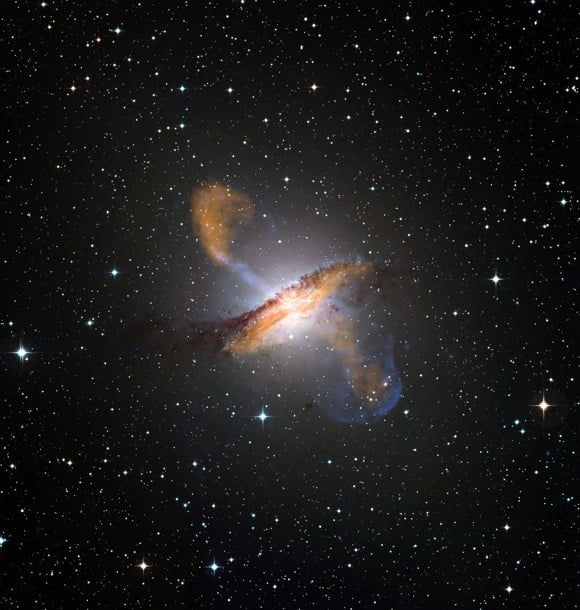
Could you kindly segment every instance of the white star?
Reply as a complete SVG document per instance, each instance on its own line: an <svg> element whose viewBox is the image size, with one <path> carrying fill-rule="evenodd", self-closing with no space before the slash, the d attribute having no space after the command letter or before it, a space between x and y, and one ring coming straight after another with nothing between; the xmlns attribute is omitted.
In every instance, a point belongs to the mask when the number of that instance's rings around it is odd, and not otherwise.
<svg viewBox="0 0 580 610"><path fill-rule="evenodd" d="M263 409L260 415L256 416L256 418L260 419L262 423L264 423L266 419L270 418L269 417L264 411Z"/></svg>
<svg viewBox="0 0 580 610"><path fill-rule="evenodd" d="M543 395L542 400L537 406L542 409L543 412L545 412L547 408L551 406L550 404L546 402L545 398Z"/></svg>
<svg viewBox="0 0 580 610"><path fill-rule="evenodd" d="M118 26L114 31L118 36L122 31Z"/></svg>
<svg viewBox="0 0 580 610"><path fill-rule="evenodd" d="M147 564L146 563L143 557L142 561L137 567L141 568L144 575L145 570L151 566Z"/></svg>
<svg viewBox="0 0 580 610"><path fill-rule="evenodd" d="M510 529L512 528L508 525L510 524L507 524L503 526L503 528L506 532Z"/></svg>
<svg viewBox="0 0 580 610"><path fill-rule="evenodd" d="M22 361L29 352L25 349L21 345L19 349L15 352L16 356L17 354Z"/></svg>
<svg viewBox="0 0 580 610"><path fill-rule="evenodd" d="M119 271L115 268L113 268L110 272L110 274L114 277L116 277L119 273Z"/></svg>
<svg viewBox="0 0 580 610"><path fill-rule="evenodd" d="M502 278L500 278L497 274L497 272L495 272L494 275L490 280L497 286L497 285L501 280L502 282Z"/></svg>
<svg viewBox="0 0 580 610"><path fill-rule="evenodd" d="M218 569L222 568L222 566L217 565L215 561L215 559L212 564L213 565L208 566L210 570L211 569L213 573L214 575Z"/></svg>
<svg viewBox="0 0 580 610"><path fill-rule="evenodd" d="M505 590L505 591L509 593L510 595L513 590L513 588L509 585L508 585Z"/></svg>
<svg viewBox="0 0 580 610"><path fill-rule="evenodd" d="M0 536L0 548L2 547L7 540L2 536Z"/></svg>
<svg viewBox="0 0 580 610"><path fill-rule="evenodd" d="M315 83L311 85L310 89L314 92L318 89L318 87Z"/></svg>

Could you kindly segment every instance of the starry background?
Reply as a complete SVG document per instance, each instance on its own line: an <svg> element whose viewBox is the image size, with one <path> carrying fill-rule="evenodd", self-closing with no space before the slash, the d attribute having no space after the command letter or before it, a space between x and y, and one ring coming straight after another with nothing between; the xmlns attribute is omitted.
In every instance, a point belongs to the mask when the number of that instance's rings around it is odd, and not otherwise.
<svg viewBox="0 0 580 610"><path fill-rule="evenodd" d="M229 2L16 2L2 9L3 77L2 258L0 460L0 600L3 608L529 608L578 609L579 471L577 258L578 196L579 11L572 0L374 3L240 0ZM234 363L177 349L148 330L161 318L175 321L174 333L187 335L189 322L238 314L262 299L234 275L211 264L192 233L189 205L191 189L217 179L250 195L256 206L255 222L241 234L235 252L277 290L333 260L371 260L395 268L401 279L394 334L404 393L396 407L374 426L340 425L311 405L299 377L313 356L298 353L289 367L265 357Z"/></svg>

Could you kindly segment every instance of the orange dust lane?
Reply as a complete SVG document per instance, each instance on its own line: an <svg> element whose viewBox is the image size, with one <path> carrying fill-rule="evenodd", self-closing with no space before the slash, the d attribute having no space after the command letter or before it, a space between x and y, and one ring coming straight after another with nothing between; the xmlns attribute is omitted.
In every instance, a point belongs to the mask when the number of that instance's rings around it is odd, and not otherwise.
<svg viewBox="0 0 580 610"><path fill-rule="evenodd" d="M252 312L246 323L225 345L225 351L237 356L252 353L265 346L274 331L286 320L305 320L312 317L328 299L340 292L349 288L354 281L371 273L374 265L365 262L361 263L341 262L321 269L301 278L299 282L284 290Z"/></svg>

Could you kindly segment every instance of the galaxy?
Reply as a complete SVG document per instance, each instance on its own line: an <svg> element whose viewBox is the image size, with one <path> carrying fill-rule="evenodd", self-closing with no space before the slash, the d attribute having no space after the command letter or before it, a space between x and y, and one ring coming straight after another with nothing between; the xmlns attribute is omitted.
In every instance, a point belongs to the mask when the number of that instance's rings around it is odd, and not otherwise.
<svg viewBox="0 0 580 610"><path fill-rule="evenodd" d="M380 275L385 275L371 263L357 262L342 262L332 264L302 277L297 283L286 288L259 306L236 317L198 326L194 332L199 338L208 337L224 351L237 357L266 350L277 344L294 343L295 335L301 334L308 338L307 331L326 342L323 359L339 361L344 370L343 394L323 402L327 411L345 422L364 423L377 419L395 405L401 392L401 383L393 358L393 338L384 336L384 344L380 346L376 333L377 323L370 322L375 336L371 342L368 338L369 331L357 331L355 321L375 295L381 293ZM254 215L252 203L246 195L215 182L195 190L191 196L193 224L203 248L212 261L229 269L251 285L263 290L266 285L247 263L235 259L230 250L231 243L238 232L238 224ZM315 339L316 348L309 344L307 350L320 349Z"/></svg>
<svg viewBox="0 0 580 610"><path fill-rule="evenodd" d="M578 116L579 92L578 7L571 1L439 3L284 2L277 0L111 3L12 3L2 14L4 125L0 338L0 608L304 609L411 610L578 609L580 482L578 392Z"/></svg>

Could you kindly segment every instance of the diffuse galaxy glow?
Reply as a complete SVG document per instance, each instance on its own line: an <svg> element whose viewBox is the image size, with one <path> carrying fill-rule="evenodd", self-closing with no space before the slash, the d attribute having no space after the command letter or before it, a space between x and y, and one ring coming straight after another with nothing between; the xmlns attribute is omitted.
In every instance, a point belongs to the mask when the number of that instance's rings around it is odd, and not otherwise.
<svg viewBox="0 0 580 610"><path fill-rule="evenodd" d="M382 325L379 321L371 323L371 328L362 328L359 312L385 289L385 269L368 262L353 262L345 261L321 268L300 278L298 282L283 290L257 307L238 316L198 327L198 332L211 335L220 349L238 358L276 347L288 341L288 335L281 331L289 325L297 327L308 325L317 342L325 343L328 356L338 361L343 369L342 383L333 382L327 392L322 388L319 393L321 406L338 420L354 423L367 423L380 418L397 403L401 390L401 382L394 363L392 336L377 343ZM253 205L248 196L220 183L212 183L194 190L191 199L194 232L207 255L215 263L226 267L257 288L265 289L266 285L245 262L236 260L230 250L241 224L253 218Z"/></svg>

